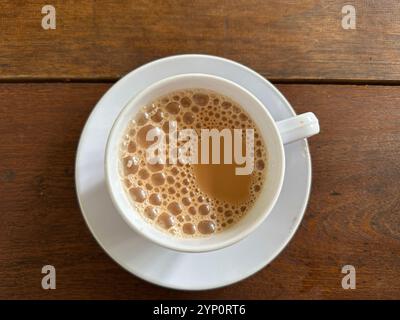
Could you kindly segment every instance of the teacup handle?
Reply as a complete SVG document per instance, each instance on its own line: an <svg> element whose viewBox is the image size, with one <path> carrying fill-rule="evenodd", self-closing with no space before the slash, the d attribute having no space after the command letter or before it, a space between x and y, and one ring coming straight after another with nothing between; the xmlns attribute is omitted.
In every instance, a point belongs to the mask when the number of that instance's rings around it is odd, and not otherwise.
<svg viewBox="0 0 400 320"><path fill-rule="evenodd" d="M310 112L306 112L308 113L301 114L294 117L283 120L276 123L282 139L283 144L287 144L298 140L310 137L320 132L319 122L314 113Z"/></svg>

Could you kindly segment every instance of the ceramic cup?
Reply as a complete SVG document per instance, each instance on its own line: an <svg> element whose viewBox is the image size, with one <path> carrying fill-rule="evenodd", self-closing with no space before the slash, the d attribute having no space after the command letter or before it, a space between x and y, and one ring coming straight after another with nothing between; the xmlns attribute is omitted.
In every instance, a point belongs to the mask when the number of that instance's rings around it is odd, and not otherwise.
<svg viewBox="0 0 400 320"><path fill-rule="evenodd" d="M122 110L115 121L108 138L105 155L105 173L107 186L112 200L118 212L131 228L148 239L157 244L174 250L188 252L202 252L220 249L243 239L258 227L266 218L274 206L281 190L285 169L285 161L284 144L309 137L319 132L318 120L313 113L306 113L279 122L275 122L265 106L252 94L244 88L233 82L223 78L206 74L183 74L164 79L153 84L137 94ZM174 91L192 88L200 88L212 90L229 97L241 105L255 122L266 145L268 161L266 171L266 180L256 202L243 218L231 227L221 232L202 238L184 238L171 235L156 228L147 222L134 208L123 187L119 172L119 148L121 141L129 122L139 110L159 97Z"/></svg>

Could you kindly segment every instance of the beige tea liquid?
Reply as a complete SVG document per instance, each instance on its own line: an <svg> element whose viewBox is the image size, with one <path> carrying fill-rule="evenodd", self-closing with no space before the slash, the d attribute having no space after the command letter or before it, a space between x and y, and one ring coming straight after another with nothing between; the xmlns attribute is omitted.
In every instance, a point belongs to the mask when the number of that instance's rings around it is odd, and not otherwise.
<svg viewBox="0 0 400 320"><path fill-rule="evenodd" d="M267 151L264 142L256 125L242 107L227 97L209 90L199 89L190 89L170 93L143 107L132 119L121 142L120 153L120 174L125 190L133 205L146 221L155 227L180 237L202 237L223 231L236 223L243 218L256 201L266 179ZM221 164L184 164L180 163L172 164L168 160L162 164L149 164L146 158L146 149L154 142L146 140L146 135L151 129L158 128L165 133L167 144L170 140L170 121L176 121L177 130L192 129L198 133L200 147L201 143L201 129L230 129L254 129L254 136L252 154L254 160L251 174L237 175L235 169L241 166L234 161L230 164L225 164L222 155ZM223 156L225 139L221 139L220 149ZM136 214L133 209L131 214Z"/></svg>

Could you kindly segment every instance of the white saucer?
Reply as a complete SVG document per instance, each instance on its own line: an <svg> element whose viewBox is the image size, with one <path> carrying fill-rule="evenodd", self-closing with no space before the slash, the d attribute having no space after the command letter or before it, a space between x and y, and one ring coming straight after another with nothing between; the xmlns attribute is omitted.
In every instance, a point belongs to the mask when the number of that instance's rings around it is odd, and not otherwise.
<svg viewBox="0 0 400 320"><path fill-rule="evenodd" d="M231 80L243 86L261 100L268 108L275 120L280 120L296 115L290 105L272 84L250 69L232 61L212 56L202 55L180 55L166 58L152 62L133 71L116 83L99 101L88 119L81 136L76 159L76 188L81 210L89 228L99 244L115 261L128 271L143 279L164 287L187 290L199 290L215 288L228 285L241 280L255 273L272 261L282 250L293 236L302 219L308 200L311 182L311 164L307 141L301 141L285 146L286 162L286 170L284 184L276 206L263 224L247 238L229 247L209 253L180 253L155 245L134 232L122 219L113 206L107 191L104 179L104 154L107 137L114 121L123 106L139 91L156 81L173 75L185 73L205 73L220 76Z"/></svg>

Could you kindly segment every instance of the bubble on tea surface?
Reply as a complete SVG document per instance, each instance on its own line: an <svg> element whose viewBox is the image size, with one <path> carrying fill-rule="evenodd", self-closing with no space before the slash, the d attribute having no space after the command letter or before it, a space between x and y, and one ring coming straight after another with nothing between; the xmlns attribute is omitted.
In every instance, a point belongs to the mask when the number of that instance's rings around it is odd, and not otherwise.
<svg viewBox="0 0 400 320"><path fill-rule="evenodd" d="M167 179L168 184L174 184L175 180L172 176L168 176Z"/></svg>
<svg viewBox="0 0 400 320"><path fill-rule="evenodd" d="M139 169L138 175L141 179L145 180L150 176L149 172L145 169L141 169L140 171Z"/></svg>
<svg viewBox="0 0 400 320"><path fill-rule="evenodd" d="M182 212L182 208L178 202L174 201L170 203L169 203L167 207L167 208L170 213L174 215L178 215Z"/></svg>
<svg viewBox="0 0 400 320"><path fill-rule="evenodd" d="M166 105L166 110L171 114L175 115L179 113L180 109L180 104L176 102L171 102Z"/></svg>
<svg viewBox="0 0 400 320"><path fill-rule="evenodd" d="M148 113L149 114L153 113L156 109L157 107L155 103L151 103L153 104L146 105L144 108L144 111Z"/></svg>
<svg viewBox="0 0 400 320"><path fill-rule="evenodd" d="M150 184L148 182L145 186L147 190L152 190L153 188L154 187Z"/></svg>
<svg viewBox="0 0 400 320"><path fill-rule="evenodd" d="M149 202L153 205L157 205L157 206L161 205L162 201L162 199L160 195L156 193L154 193L149 196Z"/></svg>
<svg viewBox="0 0 400 320"><path fill-rule="evenodd" d="M233 105L228 101L223 101L225 102L222 102L221 106L225 108L229 108Z"/></svg>
<svg viewBox="0 0 400 320"><path fill-rule="evenodd" d="M183 199L182 197L182 202L185 206L189 206L191 203L191 202L190 198L186 197L184 197Z"/></svg>
<svg viewBox="0 0 400 320"><path fill-rule="evenodd" d="M189 191L187 187L183 187L181 190L182 195L183 194L187 194Z"/></svg>
<svg viewBox="0 0 400 320"><path fill-rule="evenodd" d="M137 146L135 142L134 141L130 141L127 148L128 152L132 153L136 152L137 148Z"/></svg>
<svg viewBox="0 0 400 320"><path fill-rule="evenodd" d="M144 112L139 112L135 118L136 123L140 126L142 126L146 124L149 118L149 117L148 113Z"/></svg>
<svg viewBox="0 0 400 320"><path fill-rule="evenodd" d="M203 234L210 234L214 233L216 228L215 229L215 224L213 221L209 220L202 220L204 221L200 221L197 226L198 231Z"/></svg>
<svg viewBox="0 0 400 320"><path fill-rule="evenodd" d="M162 212L158 217L157 221L160 226L165 229L168 229L175 225L175 221L174 217L168 214L168 213Z"/></svg>
<svg viewBox="0 0 400 320"><path fill-rule="evenodd" d="M263 160L258 160L256 163L256 168L259 170L263 170L265 166L265 164Z"/></svg>
<svg viewBox="0 0 400 320"><path fill-rule="evenodd" d="M139 167L139 162L137 158L135 157L127 156L123 158L123 168L125 175L134 174L138 171Z"/></svg>
<svg viewBox="0 0 400 320"><path fill-rule="evenodd" d="M182 227L182 231L186 234L191 235L195 234L196 230L196 228L194 224L192 223L185 223Z"/></svg>
<svg viewBox="0 0 400 320"><path fill-rule="evenodd" d="M175 188L171 187L168 188L168 193L171 194L175 194L176 192Z"/></svg>
<svg viewBox="0 0 400 320"><path fill-rule="evenodd" d="M138 187L134 187L129 190L129 192L133 200L136 202L143 203L146 198L146 193L142 188Z"/></svg>
<svg viewBox="0 0 400 320"><path fill-rule="evenodd" d="M164 184L166 179L165 174L161 172L156 172L158 173L153 173L151 177L151 181L155 186L159 186Z"/></svg>
<svg viewBox="0 0 400 320"><path fill-rule="evenodd" d="M204 204L200 205L198 210L201 215L208 215L210 212L210 206L207 204Z"/></svg>
<svg viewBox="0 0 400 320"><path fill-rule="evenodd" d="M196 211L195 207L191 206L190 208L189 206L188 212L192 215L196 215Z"/></svg>
<svg viewBox="0 0 400 320"><path fill-rule="evenodd" d="M186 97L183 97L181 100L181 105L185 108L189 107L190 106L192 102L190 98Z"/></svg>
<svg viewBox="0 0 400 320"><path fill-rule="evenodd" d="M131 128L128 132L128 136L132 136L132 137L136 135L136 130L133 128Z"/></svg>
<svg viewBox="0 0 400 320"><path fill-rule="evenodd" d="M157 212L156 208L154 208L149 206L147 207L146 207L144 211L146 216L150 219L153 220L157 217Z"/></svg>
<svg viewBox="0 0 400 320"><path fill-rule="evenodd" d="M186 112L183 116L183 122L187 124L191 124L193 123L195 119L194 115L190 112Z"/></svg>
<svg viewBox="0 0 400 320"><path fill-rule="evenodd" d="M234 213L230 210L228 210L223 214L227 217L231 217L233 214Z"/></svg>
<svg viewBox="0 0 400 320"><path fill-rule="evenodd" d="M237 106L235 105L231 108L233 108L233 112L237 114L241 112L241 109Z"/></svg>
<svg viewBox="0 0 400 320"><path fill-rule="evenodd" d="M131 185L131 183L129 179L124 179L123 182L124 180L124 185L129 188Z"/></svg>
<svg viewBox="0 0 400 320"><path fill-rule="evenodd" d="M209 96L207 94L199 93L195 93L193 96L193 98L194 102L200 106L206 106L209 100Z"/></svg>
<svg viewBox="0 0 400 320"><path fill-rule="evenodd" d="M154 122L158 123L161 122L164 118L163 112L159 109L158 109L155 114L151 116L151 120Z"/></svg>

